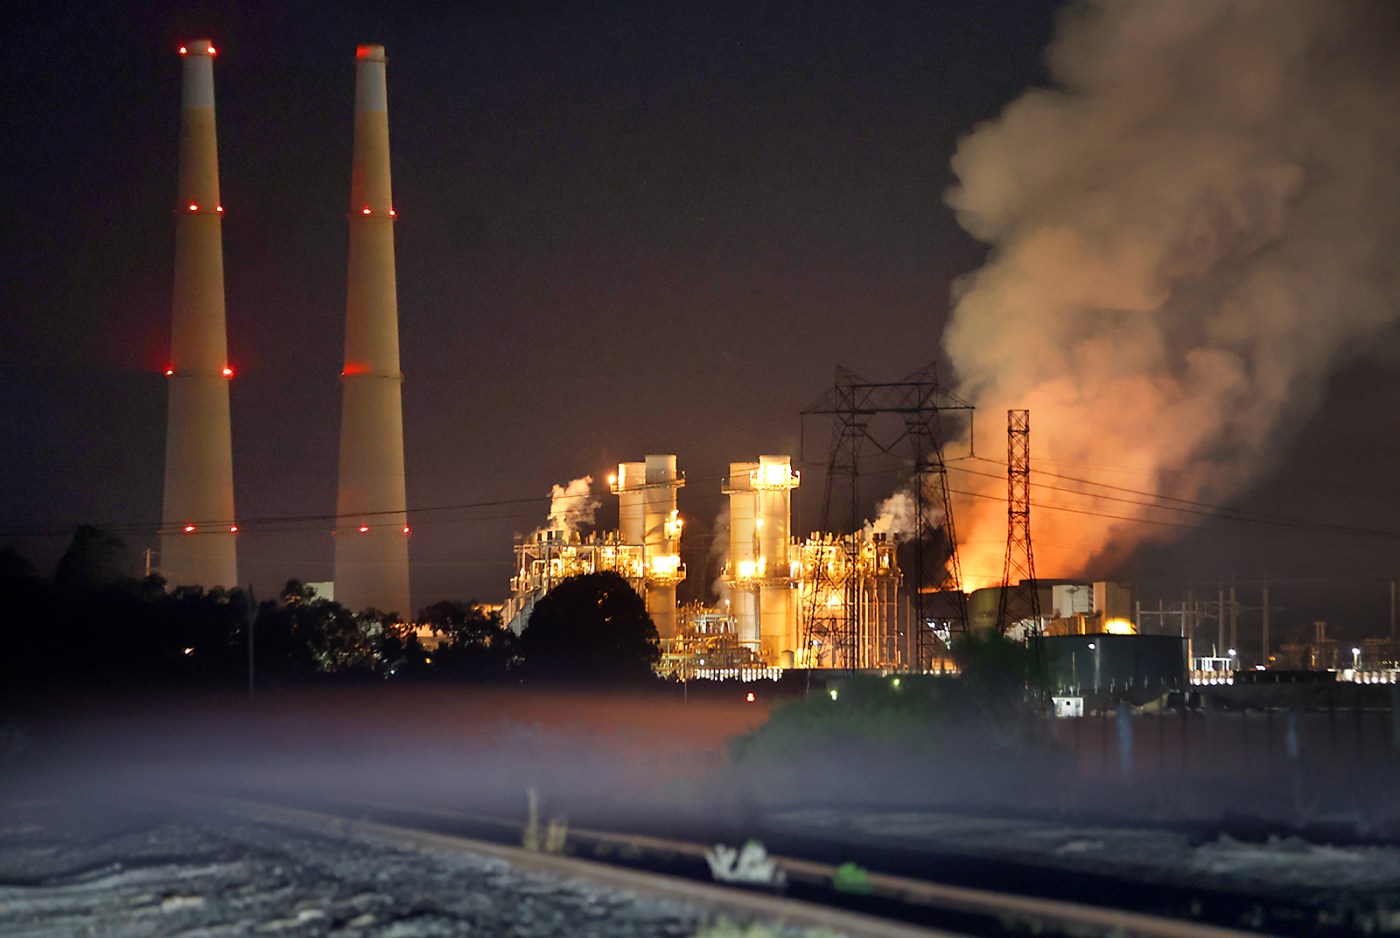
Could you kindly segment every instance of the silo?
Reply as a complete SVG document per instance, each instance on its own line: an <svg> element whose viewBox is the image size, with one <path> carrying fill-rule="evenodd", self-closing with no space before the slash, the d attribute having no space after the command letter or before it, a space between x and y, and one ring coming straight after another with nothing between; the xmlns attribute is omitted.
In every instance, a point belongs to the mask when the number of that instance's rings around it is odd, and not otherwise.
<svg viewBox="0 0 1400 938"><path fill-rule="evenodd" d="M792 652L797 648L796 626L792 601L790 551L790 520L791 492L799 483L799 476L791 467L790 456L761 456L751 482L756 509L755 530L758 549L759 598L760 640L763 657L771 663L781 661L784 652Z"/></svg>
<svg viewBox="0 0 1400 938"><path fill-rule="evenodd" d="M208 39L187 41L180 49L183 65L170 360L166 369L169 389L164 488L160 545L160 569L169 586L235 587L237 579L229 390L232 369L228 366L221 230L223 208L220 200L212 64L216 51Z"/></svg>
<svg viewBox="0 0 1400 938"><path fill-rule="evenodd" d="M759 597L759 578L758 507L752 481L760 465L753 462L735 462L730 464L729 476L724 491L730 498L729 542L726 580L730 588L730 612L738 640L756 651L761 648Z"/></svg>
<svg viewBox="0 0 1400 938"><path fill-rule="evenodd" d="M673 638L677 630L676 587L686 574L680 562L679 543L682 528L677 509L677 490L684 485L684 477L678 472L676 455L647 455L644 462L619 463L613 491L619 496L619 529L625 543L643 545L645 558L644 601L661 638Z"/></svg>
<svg viewBox="0 0 1400 938"><path fill-rule="evenodd" d="M369 607L411 618L406 500L394 238L395 213L391 196L385 53L382 45L362 45L357 48L355 112L349 226L345 347L335 550L335 588L338 601L355 612Z"/></svg>

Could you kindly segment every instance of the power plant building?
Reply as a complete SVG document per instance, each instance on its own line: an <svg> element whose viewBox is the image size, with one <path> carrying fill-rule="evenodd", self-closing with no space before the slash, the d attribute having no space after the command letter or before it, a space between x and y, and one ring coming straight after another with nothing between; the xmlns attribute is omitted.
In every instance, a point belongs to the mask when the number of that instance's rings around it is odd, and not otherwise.
<svg viewBox="0 0 1400 938"><path fill-rule="evenodd" d="M349 247L334 577L337 601L355 612L370 607L409 618L416 612L410 602L407 510L394 242L394 209L391 195L385 52L382 45L360 45L357 54L353 156L349 220Z"/></svg>
<svg viewBox="0 0 1400 938"><path fill-rule="evenodd" d="M160 571L170 586L233 587L238 584L229 395L232 368L228 365L221 227L223 208L220 198L212 64L217 51L208 39L197 39L180 46L183 65L170 357L165 371L169 387L164 490L160 537Z"/></svg>

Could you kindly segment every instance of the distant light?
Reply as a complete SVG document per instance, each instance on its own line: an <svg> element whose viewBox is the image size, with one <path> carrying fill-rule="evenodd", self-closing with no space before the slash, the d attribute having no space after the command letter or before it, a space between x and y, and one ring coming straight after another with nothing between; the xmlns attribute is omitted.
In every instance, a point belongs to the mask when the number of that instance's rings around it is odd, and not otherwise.
<svg viewBox="0 0 1400 938"><path fill-rule="evenodd" d="M838 700L838 691L834 689L829 691L830 699L834 701Z"/></svg>
<svg viewBox="0 0 1400 938"><path fill-rule="evenodd" d="M193 212L198 212L199 208L197 203L192 202L188 206L188 211Z"/></svg>
<svg viewBox="0 0 1400 938"><path fill-rule="evenodd" d="M756 696L754 692L748 692L746 696L746 702L755 702Z"/></svg>
<svg viewBox="0 0 1400 938"><path fill-rule="evenodd" d="M163 372L167 376L174 376L174 368L168 368Z"/></svg>
<svg viewBox="0 0 1400 938"><path fill-rule="evenodd" d="M196 530L196 526L192 524L187 524L183 529L185 533L192 533Z"/></svg>
<svg viewBox="0 0 1400 938"><path fill-rule="evenodd" d="M222 370L223 376L228 377L232 377L234 373L233 369L229 366L225 366Z"/></svg>
<svg viewBox="0 0 1400 938"><path fill-rule="evenodd" d="M229 529L229 533L238 533L239 529L237 525L231 525Z"/></svg>
<svg viewBox="0 0 1400 938"><path fill-rule="evenodd" d="M191 655L195 652L193 647L186 647L183 649L183 653L187 656Z"/></svg>
<svg viewBox="0 0 1400 938"><path fill-rule="evenodd" d="M411 533L409 525L404 525L403 530L403 534L407 535Z"/></svg>
<svg viewBox="0 0 1400 938"><path fill-rule="evenodd" d="M369 525L361 524L358 529L359 533L369 533Z"/></svg>
<svg viewBox="0 0 1400 938"><path fill-rule="evenodd" d="M186 46L179 46L179 54L186 55L188 51Z"/></svg>
<svg viewBox="0 0 1400 938"><path fill-rule="evenodd" d="M210 56L214 56L217 54L217 50L211 44L208 48L208 53Z"/></svg>
<svg viewBox="0 0 1400 938"><path fill-rule="evenodd" d="M396 212L395 210L391 208L388 213L391 217L396 217Z"/></svg>
<svg viewBox="0 0 1400 938"><path fill-rule="evenodd" d="M1232 648L1228 652L1228 656L1233 657L1237 654L1236 649Z"/></svg>
<svg viewBox="0 0 1400 938"><path fill-rule="evenodd" d="M370 207L367 206L362 209L362 214L367 216L372 214Z"/></svg>
<svg viewBox="0 0 1400 938"><path fill-rule="evenodd" d="M900 678L897 677L892 679L892 686L896 687L896 688L900 686Z"/></svg>
<svg viewBox="0 0 1400 938"><path fill-rule="evenodd" d="M1088 644L1088 649L1092 650L1096 649L1096 644L1092 642Z"/></svg>
<svg viewBox="0 0 1400 938"><path fill-rule="evenodd" d="M215 208L216 213L218 213L222 214L224 210L222 206L223 205L216 205L216 210Z"/></svg>

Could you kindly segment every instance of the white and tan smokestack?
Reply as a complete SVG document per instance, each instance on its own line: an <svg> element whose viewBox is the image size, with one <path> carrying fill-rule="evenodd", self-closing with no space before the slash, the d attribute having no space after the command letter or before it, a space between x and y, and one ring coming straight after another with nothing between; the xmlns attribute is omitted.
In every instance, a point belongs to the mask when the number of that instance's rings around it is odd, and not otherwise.
<svg viewBox="0 0 1400 938"><path fill-rule="evenodd" d="M677 629L676 588L685 577L685 568L680 562L681 523L677 508L678 489L686 483L678 469L676 455L647 455L644 462L628 462L618 464L613 490L619 497L619 531L625 543L643 545L645 557L645 599L647 609L661 638L675 637Z"/></svg>
<svg viewBox="0 0 1400 938"><path fill-rule="evenodd" d="M235 587L237 579L229 391L232 369L228 366L221 230L222 205L220 200L212 61L217 52L208 39L186 41L179 49L183 64L171 345L166 373L169 383L165 476L160 545L160 569L169 586Z"/></svg>
<svg viewBox="0 0 1400 938"><path fill-rule="evenodd" d="M730 498L730 537L726 580L730 587L730 612L739 641L754 650L768 663L776 665L797 648L794 608L791 601L790 526L791 490L800 483L789 456L761 456L758 462L732 462L725 492Z"/></svg>
<svg viewBox="0 0 1400 938"><path fill-rule="evenodd" d="M349 225L349 249L335 560L336 601L355 611L371 607L408 618L414 615L410 597L400 360L393 229L395 214L391 196L385 53L381 45L362 45L357 48L355 115Z"/></svg>

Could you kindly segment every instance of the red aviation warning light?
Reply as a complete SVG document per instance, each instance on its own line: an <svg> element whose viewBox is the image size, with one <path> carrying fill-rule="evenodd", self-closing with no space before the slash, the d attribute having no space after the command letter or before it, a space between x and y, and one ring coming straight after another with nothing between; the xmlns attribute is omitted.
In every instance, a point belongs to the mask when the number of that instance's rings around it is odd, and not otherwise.
<svg viewBox="0 0 1400 938"><path fill-rule="evenodd" d="M408 535L412 532L409 525L404 525L403 530L403 534Z"/></svg>
<svg viewBox="0 0 1400 938"><path fill-rule="evenodd" d="M174 369L168 366L164 371L164 373L167 377L171 377L175 374Z"/></svg>
<svg viewBox="0 0 1400 938"><path fill-rule="evenodd" d="M192 524L186 524L183 529L185 533L194 533L196 529L196 526Z"/></svg>
<svg viewBox="0 0 1400 938"><path fill-rule="evenodd" d="M372 211L370 207L367 206L362 209L362 214L367 216L372 214Z"/></svg>
<svg viewBox="0 0 1400 938"><path fill-rule="evenodd" d="M207 50L209 55L212 57L217 55L217 51L213 45L209 45Z"/></svg>
<svg viewBox="0 0 1400 938"><path fill-rule="evenodd" d="M183 56L188 54L188 50L187 47L183 45L179 47L179 54Z"/></svg>
<svg viewBox="0 0 1400 938"><path fill-rule="evenodd" d="M237 525L231 525L229 528L229 533L234 533L234 534L238 533L239 529Z"/></svg>
<svg viewBox="0 0 1400 938"><path fill-rule="evenodd" d="M224 209L222 205L216 205L216 210L215 208L216 213L221 214L223 213Z"/></svg>
<svg viewBox="0 0 1400 938"><path fill-rule="evenodd" d="M222 370L222 375L225 377L232 377L234 374L234 370L229 366L225 366Z"/></svg>
<svg viewBox="0 0 1400 938"><path fill-rule="evenodd" d="M369 532L369 526L365 524L361 524L358 529L359 533L363 534Z"/></svg>
<svg viewBox="0 0 1400 938"><path fill-rule="evenodd" d="M192 213L196 213L199 211L199 207L197 203L191 202L188 206L188 211Z"/></svg>

